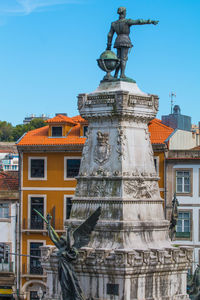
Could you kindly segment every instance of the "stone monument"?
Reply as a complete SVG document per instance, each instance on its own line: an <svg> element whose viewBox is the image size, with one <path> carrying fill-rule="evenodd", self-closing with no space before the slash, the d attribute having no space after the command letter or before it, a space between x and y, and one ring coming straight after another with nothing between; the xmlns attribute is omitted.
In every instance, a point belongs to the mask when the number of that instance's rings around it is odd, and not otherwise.
<svg viewBox="0 0 200 300"><path fill-rule="evenodd" d="M96 90L88 94L79 94L78 99L78 107L81 116L88 121L88 137L83 150L81 163L70 219L66 222L66 226L76 227L100 206L101 214L88 246L79 250L79 254L75 269L79 278L81 287L87 299L100 300L167 300L190 299L186 293L186 283L187 271L192 260L192 249L188 247L172 247L169 237L169 222L164 219L163 206L163 199L161 199L158 184L159 179L155 170L152 148L149 135L148 124L156 115L158 110L158 96L144 93L138 87L136 83L120 79L113 80L109 77L102 81ZM42 264L47 273L47 287L46 300L61 299L57 277L57 260L56 253L51 251L49 247L43 247L42 252L45 258ZM48 259L48 251L52 252Z"/></svg>

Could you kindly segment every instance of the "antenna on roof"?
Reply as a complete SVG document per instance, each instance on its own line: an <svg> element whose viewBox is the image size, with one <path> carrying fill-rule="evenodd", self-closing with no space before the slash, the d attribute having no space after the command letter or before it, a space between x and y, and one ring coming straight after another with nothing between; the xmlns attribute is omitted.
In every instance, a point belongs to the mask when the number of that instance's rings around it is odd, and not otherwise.
<svg viewBox="0 0 200 300"><path fill-rule="evenodd" d="M175 96L176 98L176 93L175 92L171 92L170 94L169 92L169 96L171 100L171 115L173 113L174 99Z"/></svg>

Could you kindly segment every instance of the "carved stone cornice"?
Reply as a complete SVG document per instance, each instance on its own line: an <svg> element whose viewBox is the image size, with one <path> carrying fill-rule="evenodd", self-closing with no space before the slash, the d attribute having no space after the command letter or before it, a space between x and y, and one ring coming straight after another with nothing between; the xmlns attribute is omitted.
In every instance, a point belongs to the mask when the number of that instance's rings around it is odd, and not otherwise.
<svg viewBox="0 0 200 300"><path fill-rule="evenodd" d="M141 95L135 95L125 91L117 91L113 92L90 94L80 94L78 97L78 106L80 113L82 117L88 120L101 118L105 118L117 116L125 120L131 119L137 122L148 122L154 118L158 110L158 96L154 95L149 95L145 96Z"/></svg>
<svg viewBox="0 0 200 300"><path fill-rule="evenodd" d="M72 203L75 204L80 204L78 203L85 204L95 204L95 203L99 205L108 204L108 205L113 204L118 204L122 205L131 204L150 204L154 205L161 204L163 205L164 201L163 199L156 200L150 199L129 199L125 197L110 197L112 196L102 198L96 197L84 197L78 198L80 197L76 196L74 198L73 196Z"/></svg>
<svg viewBox="0 0 200 300"><path fill-rule="evenodd" d="M113 270L115 271L115 274L122 272L133 274L145 274L153 272L169 272L170 270L174 272L180 271L190 267L190 265L193 260L193 247L182 247L178 248L174 247L162 249L151 249L147 250L133 249L115 249L115 250L100 248L92 249L94 248L85 247L80 249L79 248L79 253L78 258L75 265L74 265L76 272L87 272L91 268L100 274L104 271L108 274L112 274ZM51 254L47 261L42 261L42 265L48 273L49 269L54 272L57 268L58 264L58 258L56 254L57 250ZM50 252L49 246L46 246L42 249L46 248L46 252Z"/></svg>

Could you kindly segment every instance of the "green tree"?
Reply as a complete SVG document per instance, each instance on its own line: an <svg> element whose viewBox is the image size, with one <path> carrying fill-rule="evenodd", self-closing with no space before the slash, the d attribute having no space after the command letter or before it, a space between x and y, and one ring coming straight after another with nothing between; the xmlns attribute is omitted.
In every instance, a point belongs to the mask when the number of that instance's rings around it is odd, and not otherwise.
<svg viewBox="0 0 200 300"><path fill-rule="evenodd" d="M5 121L0 121L0 141L5 142L13 141L13 128L12 124Z"/></svg>
<svg viewBox="0 0 200 300"><path fill-rule="evenodd" d="M30 123L22 125L16 125L13 129L13 140L16 141L26 132L39 128L40 128L46 125L46 124L43 120L38 118L39 119L33 119Z"/></svg>

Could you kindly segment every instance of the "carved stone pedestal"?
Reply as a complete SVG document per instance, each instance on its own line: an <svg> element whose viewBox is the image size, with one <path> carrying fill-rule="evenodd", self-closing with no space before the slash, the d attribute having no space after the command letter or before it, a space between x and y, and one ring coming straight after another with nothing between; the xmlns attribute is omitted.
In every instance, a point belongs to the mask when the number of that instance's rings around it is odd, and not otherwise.
<svg viewBox="0 0 200 300"><path fill-rule="evenodd" d="M78 99L78 105L81 116L89 121L88 138L84 148L75 196L73 200L71 215L69 222L73 227L78 225L100 206L102 210L101 216L93 234L88 248L81 249L76 270L79 276L81 285L86 298L90 297L96 300L118 300L189 299L186 293L186 274L192 258L192 250L188 248L175 248L171 246L168 235L169 222L164 219L163 208L163 199L161 199L158 184L158 179L153 160L153 153L148 130L148 124L156 115L158 108L158 96L142 93L135 83L119 82L101 83L99 87L95 92L88 94L79 94Z"/></svg>

